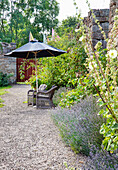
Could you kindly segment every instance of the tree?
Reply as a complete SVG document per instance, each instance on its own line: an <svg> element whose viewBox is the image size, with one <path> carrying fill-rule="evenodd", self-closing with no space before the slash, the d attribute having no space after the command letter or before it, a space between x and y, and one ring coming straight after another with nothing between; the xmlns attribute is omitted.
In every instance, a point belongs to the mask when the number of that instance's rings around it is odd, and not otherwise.
<svg viewBox="0 0 118 170"><path fill-rule="evenodd" d="M57 17L59 13L59 9L58 4L56 0L39 0L41 1L37 1L37 6L36 11L34 15L35 18L34 21L33 25L41 28L43 32L46 30L51 32L52 28L56 26L58 23L58 19L55 17Z"/></svg>
<svg viewBox="0 0 118 170"><path fill-rule="evenodd" d="M0 38L3 39L4 39L6 33L5 30L6 23L6 19L5 15L7 15L6 11L9 11L9 1L7 0L1 0L0 7Z"/></svg>
<svg viewBox="0 0 118 170"><path fill-rule="evenodd" d="M65 31L69 33L72 29L72 27L74 31L75 30L77 26L80 21L81 17L80 19L80 15L79 14L77 18L77 16L75 16L71 17L73 16L67 17L67 19L62 20L62 23L56 30L59 35L62 36Z"/></svg>
<svg viewBox="0 0 118 170"><path fill-rule="evenodd" d="M0 9L0 38L2 41L11 42L16 42L18 46L28 41L28 35L31 30L34 36L35 37L41 41L42 41L42 37L43 38L40 32L43 31L50 31L51 34L52 27L55 27L58 23L58 19L55 17L57 17L59 13L59 9L58 4L56 0L10 0L1 0ZM22 38L22 42L18 40L21 38ZM26 37L27 34L27 39Z"/></svg>
<svg viewBox="0 0 118 170"><path fill-rule="evenodd" d="M29 0L25 1L23 0L19 0L19 4L20 8L24 11L25 16L31 21L32 20L33 25L36 27L38 27L42 29L42 31L48 30L46 31L51 31L52 27L55 27L58 23L58 19L55 17L57 17L59 13L59 9L58 4L56 0Z"/></svg>

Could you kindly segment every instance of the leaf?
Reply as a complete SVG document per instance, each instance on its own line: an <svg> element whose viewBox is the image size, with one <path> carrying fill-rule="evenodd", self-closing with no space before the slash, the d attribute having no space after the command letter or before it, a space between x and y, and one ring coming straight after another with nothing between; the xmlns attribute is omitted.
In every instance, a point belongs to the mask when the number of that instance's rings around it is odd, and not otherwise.
<svg viewBox="0 0 118 170"><path fill-rule="evenodd" d="M99 115L104 114L105 111L102 109L101 109L98 114Z"/></svg>
<svg viewBox="0 0 118 170"><path fill-rule="evenodd" d="M112 129L114 129L118 130L118 123L115 123L112 127Z"/></svg>
<svg viewBox="0 0 118 170"><path fill-rule="evenodd" d="M118 144L118 136L116 136L113 140L113 142L117 142Z"/></svg>
<svg viewBox="0 0 118 170"><path fill-rule="evenodd" d="M109 150L112 140L111 139L109 140L108 141L107 151L109 151Z"/></svg>

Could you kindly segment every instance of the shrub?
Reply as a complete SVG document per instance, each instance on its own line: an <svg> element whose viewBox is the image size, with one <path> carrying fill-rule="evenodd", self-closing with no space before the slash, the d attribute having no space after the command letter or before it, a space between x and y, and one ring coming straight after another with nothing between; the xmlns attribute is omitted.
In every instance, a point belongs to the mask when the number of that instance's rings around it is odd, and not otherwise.
<svg viewBox="0 0 118 170"><path fill-rule="evenodd" d="M64 95L68 90L68 88L64 87L60 87L59 89L55 91L53 98L53 101L56 107L58 105L62 99L62 93Z"/></svg>
<svg viewBox="0 0 118 170"><path fill-rule="evenodd" d="M10 84L10 77L14 75L11 74L7 75L8 74L4 74L3 72L0 72L0 87L7 86Z"/></svg>
<svg viewBox="0 0 118 170"><path fill-rule="evenodd" d="M61 135L63 139L66 143L69 146L77 153L79 152L85 154L85 155L89 155L90 149L91 144L95 145L95 146L100 148L103 138L99 131L101 125L104 121L103 118L102 118L96 114L100 108L96 105L96 99L91 96L90 96L80 102L79 104L75 105L70 109L61 109L53 115L54 122L56 123L59 128Z"/></svg>
<svg viewBox="0 0 118 170"><path fill-rule="evenodd" d="M33 76L29 78L28 83L29 84L30 84L33 89L36 89L36 76L34 74ZM40 86L41 82L40 78L39 80L38 78L38 88Z"/></svg>
<svg viewBox="0 0 118 170"><path fill-rule="evenodd" d="M87 159L86 166L83 167L83 169L90 170L88 169L107 170L105 169L110 170L114 170L118 169L118 157L116 155L112 154L111 154L105 150L104 150L97 148L93 145L92 147L91 145L90 151L90 155Z"/></svg>

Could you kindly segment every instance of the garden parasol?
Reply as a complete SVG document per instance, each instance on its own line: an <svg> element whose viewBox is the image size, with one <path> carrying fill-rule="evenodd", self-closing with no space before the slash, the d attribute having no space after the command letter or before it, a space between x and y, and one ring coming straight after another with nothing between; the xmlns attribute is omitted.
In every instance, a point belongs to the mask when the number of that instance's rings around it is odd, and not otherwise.
<svg viewBox="0 0 118 170"><path fill-rule="evenodd" d="M38 42L36 39L35 41L31 41L17 49L14 50L6 54L5 55L5 56L10 57L20 58L29 59L35 58L35 62L36 78L36 89L38 90L37 72L36 58L49 57L55 56L53 57L55 57L64 53L66 53L66 51L61 50L48 45L41 42Z"/></svg>

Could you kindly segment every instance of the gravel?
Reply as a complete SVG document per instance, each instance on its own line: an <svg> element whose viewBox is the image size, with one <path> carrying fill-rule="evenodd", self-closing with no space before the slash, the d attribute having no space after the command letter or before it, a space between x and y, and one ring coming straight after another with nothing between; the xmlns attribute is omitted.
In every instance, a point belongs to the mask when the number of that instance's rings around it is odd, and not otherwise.
<svg viewBox="0 0 118 170"><path fill-rule="evenodd" d="M86 157L80 154L77 155L68 147L62 141L57 128L54 124L51 118L51 113L52 109L37 109L34 107L28 107L26 103L22 103L27 100L27 92L31 87L28 85L14 85L11 89L6 90L10 92L2 96L2 98L5 102L4 101L5 106L0 109L0 170L45 170L65 170L70 169L65 167L65 161L69 167L73 167L78 169L82 169L82 165L86 163Z"/></svg>

